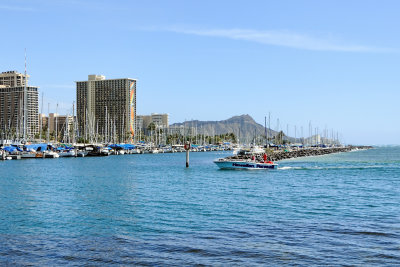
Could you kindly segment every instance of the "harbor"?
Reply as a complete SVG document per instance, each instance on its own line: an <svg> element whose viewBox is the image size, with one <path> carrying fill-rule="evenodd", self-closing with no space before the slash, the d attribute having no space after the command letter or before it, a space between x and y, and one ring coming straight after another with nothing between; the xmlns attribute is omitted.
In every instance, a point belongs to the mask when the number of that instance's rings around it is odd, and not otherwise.
<svg viewBox="0 0 400 267"><path fill-rule="evenodd" d="M273 149L267 145L263 146L234 144L226 142L222 144L215 144L201 145L193 144L188 147L182 144L176 145L170 145L156 146L142 142L135 145L129 144L112 144L108 145L104 144L59 144L55 145L43 143L42 144L18 145L4 145L0 147L0 159L4 160L31 159L41 159L65 157L100 157L114 155L149 154L170 153L182 153L186 151L193 152L231 151L233 155L227 157L227 159L236 160L248 160L252 159L257 162L261 162L265 161L264 155L267 156L269 161L277 161L301 157L305 157L325 155L333 153L348 152L356 150L369 149L374 148L369 146L312 147L284 146L274 146Z"/></svg>
<svg viewBox="0 0 400 267"><path fill-rule="evenodd" d="M264 1L177 1L0 0L0 14L3 22L0 60L0 266L72 266L205 267L324 266L385 267L400 266L400 134L399 107L400 90L398 34L400 1Z"/></svg>

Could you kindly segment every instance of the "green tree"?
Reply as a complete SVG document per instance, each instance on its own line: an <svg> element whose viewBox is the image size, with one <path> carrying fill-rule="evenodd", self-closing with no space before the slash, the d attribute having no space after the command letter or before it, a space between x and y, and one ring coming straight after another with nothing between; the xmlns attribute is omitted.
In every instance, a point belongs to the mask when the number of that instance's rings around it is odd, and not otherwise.
<svg viewBox="0 0 400 267"><path fill-rule="evenodd" d="M280 131L276 136L275 134L274 140L275 144L282 144L283 142L284 137L285 135L283 131Z"/></svg>

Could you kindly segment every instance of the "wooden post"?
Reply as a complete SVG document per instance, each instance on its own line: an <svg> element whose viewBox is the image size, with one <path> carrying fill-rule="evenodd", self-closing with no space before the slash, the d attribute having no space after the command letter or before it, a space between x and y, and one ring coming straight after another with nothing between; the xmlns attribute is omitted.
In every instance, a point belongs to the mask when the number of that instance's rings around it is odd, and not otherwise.
<svg viewBox="0 0 400 267"><path fill-rule="evenodd" d="M186 155L186 168L190 167L189 166L189 157L190 143L188 142L187 141L185 145Z"/></svg>

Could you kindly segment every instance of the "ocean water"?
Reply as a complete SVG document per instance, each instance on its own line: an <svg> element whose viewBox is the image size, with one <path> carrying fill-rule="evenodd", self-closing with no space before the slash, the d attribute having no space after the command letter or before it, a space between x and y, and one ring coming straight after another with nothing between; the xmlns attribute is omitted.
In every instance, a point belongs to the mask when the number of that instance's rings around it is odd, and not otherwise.
<svg viewBox="0 0 400 267"><path fill-rule="evenodd" d="M36 265L41 266L74 265L102 266L108 265L165 266L263 266L267 265L312 266L340 265L347 266L389 266L400 265L400 147L379 147L375 149L282 161L277 170L230 171L219 170L211 160L229 155L224 152L190 153L191 167L185 169L185 154L128 155L99 158L77 158L37 159L0 162L0 266Z"/></svg>

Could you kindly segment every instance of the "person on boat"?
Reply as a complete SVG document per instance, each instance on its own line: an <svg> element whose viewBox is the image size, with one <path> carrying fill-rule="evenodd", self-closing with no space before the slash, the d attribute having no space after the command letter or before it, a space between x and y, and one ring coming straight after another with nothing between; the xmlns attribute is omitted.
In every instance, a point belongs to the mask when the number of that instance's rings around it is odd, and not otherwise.
<svg viewBox="0 0 400 267"><path fill-rule="evenodd" d="M273 164L275 164L271 161L267 161L267 154L265 153L264 152L263 157L264 163Z"/></svg>
<svg viewBox="0 0 400 267"><path fill-rule="evenodd" d="M255 161L255 157L256 156L252 155L252 161Z"/></svg>

